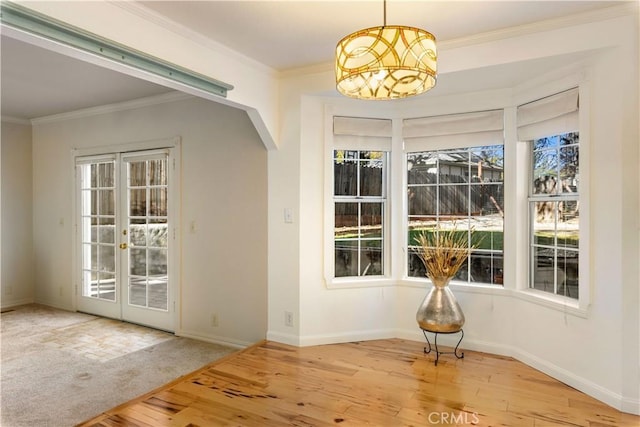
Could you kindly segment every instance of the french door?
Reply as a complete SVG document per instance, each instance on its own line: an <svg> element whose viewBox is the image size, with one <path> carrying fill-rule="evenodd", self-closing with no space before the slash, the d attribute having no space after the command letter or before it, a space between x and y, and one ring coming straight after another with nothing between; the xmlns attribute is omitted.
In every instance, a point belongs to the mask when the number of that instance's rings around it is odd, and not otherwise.
<svg viewBox="0 0 640 427"><path fill-rule="evenodd" d="M77 309L81 311L149 326L173 332L175 290L171 279L172 255L175 237L172 214L172 178L173 174L172 149L162 149L82 157L76 157L77 223L78 288Z"/></svg>

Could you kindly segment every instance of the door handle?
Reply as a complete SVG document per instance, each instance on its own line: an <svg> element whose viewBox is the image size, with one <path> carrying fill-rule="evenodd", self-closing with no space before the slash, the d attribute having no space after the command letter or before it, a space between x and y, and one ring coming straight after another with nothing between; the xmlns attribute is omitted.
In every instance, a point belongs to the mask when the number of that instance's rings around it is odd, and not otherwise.
<svg viewBox="0 0 640 427"><path fill-rule="evenodd" d="M128 248L128 244L126 243L122 243L119 245L120 249L124 249L123 250Z"/></svg>

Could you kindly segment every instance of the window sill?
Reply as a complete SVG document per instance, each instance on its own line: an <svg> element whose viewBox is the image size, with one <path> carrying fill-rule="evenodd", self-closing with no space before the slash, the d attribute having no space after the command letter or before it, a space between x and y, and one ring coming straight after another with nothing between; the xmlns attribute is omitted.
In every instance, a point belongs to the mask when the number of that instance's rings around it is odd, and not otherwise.
<svg viewBox="0 0 640 427"><path fill-rule="evenodd" d="M533 289L525 289L512 292L514 296L522 300L530 302L549 308L583 318L588 318L588 312L586 309L580 308L578 300L568 298Z"/></svg>
<svg viewBox="0 0 640 427"><path fill-rule="evenodd" d="M384 277L374 278L368 277L365 278L325 279L327 289L340 289L363 288L384 287L395 286L398 282L388 277Z"/></svg>

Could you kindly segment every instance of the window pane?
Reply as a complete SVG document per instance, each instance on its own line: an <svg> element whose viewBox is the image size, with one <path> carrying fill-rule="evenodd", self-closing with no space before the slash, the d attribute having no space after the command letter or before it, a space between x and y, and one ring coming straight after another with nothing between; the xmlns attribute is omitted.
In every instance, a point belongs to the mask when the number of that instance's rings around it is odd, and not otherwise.
<svg viewBox="0 0 640 427"><path fill-rule="evenodd" d="M115 239L115 226L113 217L100 217L99 220L99 234L98 238L101 243L114 243Z"/></svg>
<svg viewBox="0 0 640 427"><path fill-rule="evenodd" d="M578 190L579 165L578 161L579 157L579 150L577 146L560 147L560 156L559 154L560 162L560 181L562 184L559 190L562 193L576 193Z"/></svg>
<svg viewBox="0 0 640 427"><path fill-rule="evenodd" d="M471 149L470 159L471 163L471 182L482 182L486 183L493 182L503 182L504 174L504 149L500 146L488 146Z"/></svg>
<svg viewBox="0 0 640 427"><path fill-rule="evenodd" d="M501 252L497 253L481 251L474 251L469 258L468 262L470 270L469 273L470 275L469 280L473 282L496 284L503 285L503 258Z"/></svg>
<svg viewBox="0 0 640 427"><path fill-rule="evenodd" d="M465 216L469 214L468 206L469 198L468 192L470 187L467 185L462 186L458 185L441 185L439 188L440 192L439 197L439 216Z"/></svg>
<svg viewBox="0 0 640 427"><path fill-rule="evenodd" d="M334 161L334 194L337 196L357 196L357 182L358 164L357 159L351 160L345 157L353 157L354 152L346 151L336 151L335 154L336 157Z"/></svg>
<svg viewBox="0 0 640 427"><path fill-rule="evenodd" d="M341 240L335 242L335 277L358 276L358 240L345 241Z"/></svg>
<svg viewBox="0 0 640 427"><path fill-rule="evenodd" d="M167 167L167 159L161 160L153 160L149 161L149 165L150 185L167 185L167 175L166 171Z"/></svg>
<svg viewBox="0 0 640 427"><path fill-rule="evenodd" d="M557 191L556 186L558 166L558 155L557 150L554 148L534 152L534 163L533 167L534 187L533 194L556 194ZM542 182L546 185L541 186Z"/></svg>
<svg viewBox="0 0 640 427"><path fill-rule="evenodd" d="M150 280L148 287L148 298L149 296L148 306L151 308L166 310L168 305L168 296L167 292L168 288L166 280Z"/></svg>
<svg viewBox="0 0 640 427"><path fill-rule="evenodd" d="M147 210L146 189L131 189L130 192L130 216L146 216Z"/></svg>
<svg viewBox="0 0 640 427"><path fill-rule="evenodd" d="M147 306L147 296L146 292L147 290L146 279L143 277L131 277L129 284L129 305L135 305L145 307Z"/></svg>
<svg viewBox="0 0 640 427"><path fill-rule="evenodd" d="M504 197L503 184L471 184L469 188L470 192L470 214L473 216L493 214L503 215L504 209Z"/></svg>
<svg viewBox="0 0 640 427"><path fill-rule="evenodd" d="M98 190L99 204L99 214L102 215L111 215L111 216L115 215L115 194L114 190Z"/></svg>
<svg viewBox="0 0 640 427"><path fill-rule="evenodd" d="M560 202L559 207L561 211L558 221L558 247L562 249L578 249L580 246L580 221L578 211L572 209L571 205L577 202Z"/></svg>
<svg viewBox="0 0 640 427"><path fill-rule="evenodd" d="M98 263L97 270L105 272L115 272L115 246L98 245Z"/></svg>
<svg viewBox="0 0 640 427"><path fill-rule="evenodd" d="M578 298L579 294L578 285L578 264L579 252L572 250L564 250L560 249L558 252L558 267L560 272L562 273L563 281L559 283L557 293L566 296L573 298Z"/></svg>
<svg viewBox="0 0 640 427"><path fill-rule="evenodd" d="M361 209L361 226L360 235L364 238L382 238L382 209L383 207L381 203L363 203Z"/></svg>
<svg viewBox="0 0 640 427"><path fill-rule="evenodd" d="M534 230L534 244L544 244L553 245L555 236L555 223L558 206L558 202L548 201L542 201L540 202L534 202L532 206L533 206L532 218L534 218L533 230Z"/></svg>
<svg viewBox="0 0 640 427"><path fill-rule="evenodd" d="M91 207L89 212L84 212L82 213L93 215L98 215L98 202L99 204L98 190L90 190L83 194L87 198L84 200L88 200L89 206L85 205L85 209L83 209L83 211L87 208Z"/></svg>
<svg viewBox="0 0 640 427"><path fill-rule="evenodd" d="M415 252L409 252L409 256L408 277L418 277L423 278L427 277L426 273L426 269L422 261L419 257Z"/></svg>
<svg viewBox="0 0 640 427"><path fill-rule="evenodd" d="M167 224L166 219L153 219L149 221L148 228L149 234L148 246L153 247L167 247L167 240L168 228Z"/></svg>
<svg viewBox="0 0 640 427"><path fill-rule="evenodd" d="M150 205L149 216L167 216L167 187L161 188L151 188L149 193L150 197L149 203Z"/></svg>
<svg viewBox="0 0 640 427"><path fill-rule="evenodd" d="M351 238L358 237L358 203L335 203L335 238Z"/></svg>
<svg viewBox="0 0 640 427"><path fill-rule="evenodd" d="M533 288L547 292L554 293L555 288L554 286L556 278L555 250L549 248L533 247Z"/></svg>
<svg viewBox="0 0 640 427"><path fill-rule="evenodd" d="M99 282L97 288L97 297L106 300L115 301L115 275L111 273L99 273Z"/></svg>
<svg viewBox="0 0 640 427"><path fill-rule="evenodd" d="M439 181L441 184L448 183L464 183L469 181L469 152L465 150L466 151L449 151L441 152L438 156L438 161Z"/></svg>
<svg viewBox="0 0 640 427"><path fill-rule="evenodd" d="M409 215L437 215L437 186L414 186L408 188L408 199Z"/></svg>
<svg viewBox="0 0 640 427"><path fill-rule="evenodd" d="M114 171L114 162L110 163L103 163L98 165L98 170L97 186L104 188L113 187L115 186Z"/></svg>
<svg viewBox="0 0 640 427"><path fill-rule="evenodd" d="M373 240L371 241L363 241L361 252L361 276L370 275L383 275L382 256L382 240Z"/></svg>
<svg viewBox="0 0 640 427"><path fill-rule="evenodd" d="M98 271L98 256L97 245L87 244L82 244L83 254L83 269L90 269L94 271Z"/></svg>
<svg viewBox="0 0 640 427"><path fill-rule="evenodd" d="M383 152L361 152L361 157L364 157L360 162L360 196L366 197L383 195Z"/></svg>
<svg viewBox="0 0 640 427"><path fill-rule="evenodd" d="M84 188L97 188L98 186L99 178L98 180L99 175L98 170L99 172L99 164L92 164L88 167L90 167L90 181L86 187Z"/></svg>
<svg viewBox="0 0 640 427"><path fill-rule="evenodd" d="M153 276L167 277L167 249L148 249L148 264L149 262L148 275Z"/></svg>
<svg viewBox="0 0 640 427"><path fill-rule="evenodd" d="M134 248L130 248L130 275L147 276L147 253L146 249Z"/></svg>
<svg viewBox="0 0 640 427"><path fill-rule="evenodd" d="M416 184L437 184L437 156L435 153L427 152L422 153L410 153L407 155L408 183L409 185Z"/></svg>
<svg viewBox="0 0 640 427"><path fill-rule="evenodd" d="M147 245L147 226L144 219L132 219L129 227L130 237L130 244L133 246L141 246L143 247Z"/></svg>
<svg viewBox="0 0 640 427"><path fill-rule="evenodd" d="M134 187L146 186L146 161L142 161L138 162L129 162L129 186Z"/></svg>

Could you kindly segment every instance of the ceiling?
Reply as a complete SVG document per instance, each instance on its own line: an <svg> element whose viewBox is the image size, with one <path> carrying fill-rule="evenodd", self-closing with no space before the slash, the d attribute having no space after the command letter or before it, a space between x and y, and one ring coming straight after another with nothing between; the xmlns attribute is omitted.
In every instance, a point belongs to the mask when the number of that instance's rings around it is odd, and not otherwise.
<svg viewBox="0 0 640 427"><path fill-rule="evenodd" d="M257 1L133 1L126 6L153 15L175 31L211 40L278 71L283 71L331 62L337 41L349 33L362 28L383 25L383 1L303 1L299 0ZM1 41L1 111L3 117L30 119L164 93L170 89L16 40L3 35ZM387 23L420 27L432 32L440 43L462 41L475 35L596 10L613 6L623 2L601 1L419 1L388 0L387 5ZM546 60L526 67L531 76L549 65ZM439 86L448 79L455 84L456 75L439 77ZM514 75L524 71L513 69ZM469 79L459 78L461 84Z"/></svg>

